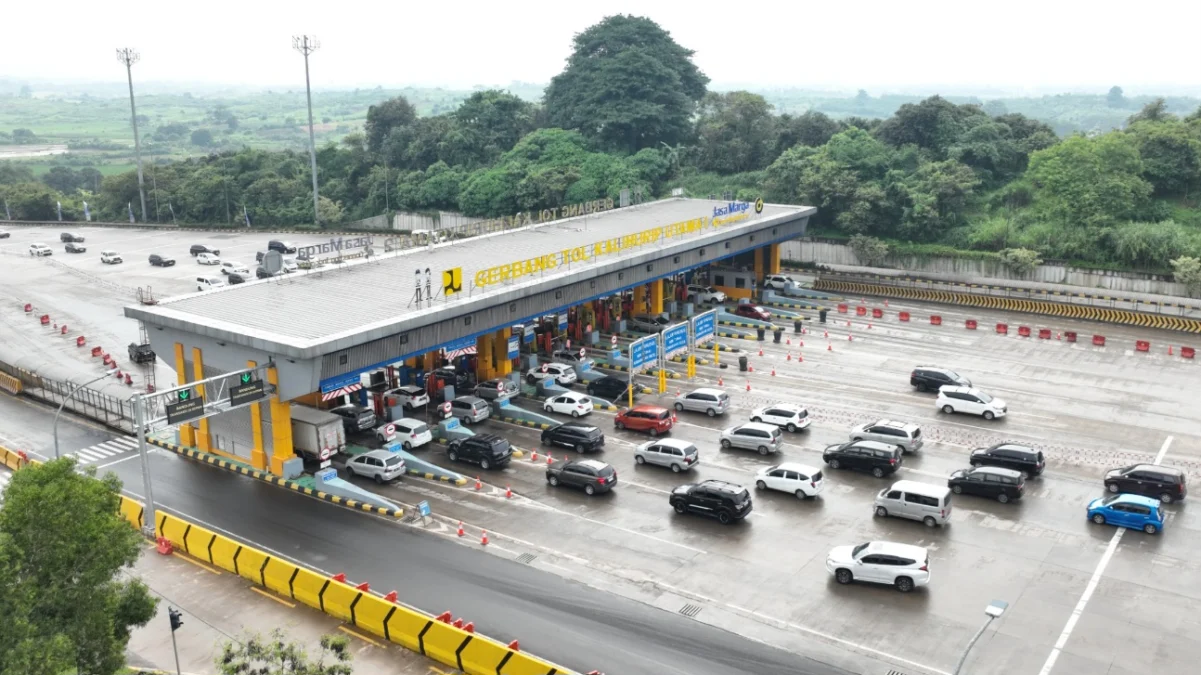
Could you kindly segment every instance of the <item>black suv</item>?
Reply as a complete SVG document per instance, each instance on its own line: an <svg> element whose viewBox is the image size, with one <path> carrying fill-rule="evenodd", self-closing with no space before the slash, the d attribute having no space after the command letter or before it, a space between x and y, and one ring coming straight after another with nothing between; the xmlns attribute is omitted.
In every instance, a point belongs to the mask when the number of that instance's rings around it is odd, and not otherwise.
<svg viewBox="0 0 1201 675"><path fill-rule="evenodd" d="M215 256L219 256L220 252L219 250L204 244L195 244L190 247L189 251L192 256L197 256L201 253L209 253Z"/></svg>
<svg viewBox="0 0 1201 675"><path fill-rule="evenodd" d="M1029 477L1038 476L1045 470L1045 459L1042 452L1034 448L1017 443L1005 442L986 448L981 448L973 450L970 457L970 463L973 467L980 466L991 466L1009 469L1020 472Z"/></svg>
<svg viewBox="0 0 1201 675"><path fill-rule="evenodd" d="M74 242L68 242L65 246L65 251L68 253L85 253L87 249L83 246Z"/></svg>
<svg viewBox="0 0 1201 675"><path fill-rule="evenodd" d="M259 266L255 269L256 278L260 279L271 278L278 276L278 274L274 275L266 271L265 267Z"/></svg>
<svg viewBox="0 0 1201 675"><path fill-rule="evenodd" d="M471 377L467 371L459 370L453 367L444 366L436 369L432 372L432 375L442 379L445 384L454 386L457 394L464 394L469 393Z"/></svg>
<svg viewBox="0 0 1201 675"><path fill-rule="evenodd" d="M919 391L938 391L940 387L948 385L969 387L973 386L970 381L951 370L943 368L927 366L917 366L910 375L910 383Z"/></svg>
<svg viewBox="0 0 1201 675"><path fill-rule="evenodd" d="M1007 469L986 466L967 470L953 471L948 480L948 485L955 494L968 494L993 498L1003 503L1022 498L1024 491L1024 478L1020 472Z"/></svg>
<svg viewBox="0 0 1201 675"><path fill-rule="evenodd" d="M452 461L463 461L479 464L482 469L500 468L510 463L512 456L512 448L507 440L495 434L482 434L452 441L447 448L447 456Z"/></svg>
<svg viewBox="0 0 1201 675"><path fill-rule="evenodd" d="M628 381L614 376L606 376L599 379L589 382L586 389L589 395L612 401L627 396Z"/></svg>
<svg viewBox="0 0 1201 675"><path fill-rule="evenodd" d="M1104 478L1104 485L1110 492L1136 494L1158 499L1165 504L1184 499L1187 493L1185 476L1183 471L1175 468L1148 464L1141 464L1110 470Z"/></svg>
<svg viewBox="0 0 1201 675"><path fill-rule="evenodd" d="M149 263L153 266L169 267L175 265L175 259L157 254L151 254L149 257Z"/></svg>
<svg viewBox="0 0 1201 675"><path fill-rule="evenodd" d="M77 236L70 233L64 233L66 232L60 234L60 242L72 243L73 242L82 243L86 240L83 237Z"/></svg>
<svg viewBox="0 0 1201 675"><path fill-rule="evenodd" d="M235 285L244 283L248 281L247 277L240 273L229 273L226 278L227 285Z"/></svg>
<svg viewBox="0 0 1201 675"><path fill-rule="evenodd" d="M376 415L371 409L353 404L346 404L328 410L343 419L344 428L348 434L368 431L374 428L376 424Z"/></svg>
<svg viewBox="0 0 1201 675"><path fill-rule="evenodd" d="M610 491L617 482L617 473L611 465L597 460L586 459L582 460L555 462L547 467L546 477L549 484L554 487L562 485L582 488L588 496L596 493Z"/></svg>
<svg viewBox="0 0 1201 675"><path fill-rule="evenodd" d="M293 254L297 252L297 247L289 242L278 240L270 240L267 246L267 250L272 250L277 251L282 254Z"/></svg>
<svg viewBox="0 0 1201 675"><path fill-rule="evenodd" d="M682 485L675 488L669 498L669 502L678 514L692 512L716 517L723 525L745 518L752 511L752 502L749 492L740 485L718 480L707 480L700 483Z"/></svg>
<svg viewBox="0 0 1201 675"><path fill-rule="evenodd" d="M605 441L604 434L598 427L586 424L576 423L566 423L544 430L541 435L541 444L546 445L557 445L572 448L581 453L588 451L595 451L603 448Z"/></svg>
<svg viewBox="0 0 1201 675"><path fill-rule="evenodd" d="M900 446L874 441L861 440L827 446L823 452L823 460L833 469L843 468L870 472L874 476L878 478L894 473L900 468L903 460L903 452Z"/></svg>

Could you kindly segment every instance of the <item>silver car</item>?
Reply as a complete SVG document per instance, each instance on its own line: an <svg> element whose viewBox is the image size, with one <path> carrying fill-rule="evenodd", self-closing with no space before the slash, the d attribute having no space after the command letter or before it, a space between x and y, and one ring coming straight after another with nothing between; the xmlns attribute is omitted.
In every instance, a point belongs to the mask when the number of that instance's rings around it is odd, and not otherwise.
<svg viewBox="0 0 1201 675"><path fill-rule="evenodd" d="M675 398L674 406L677 411L685 411L703 412L712 417L727 412L731 404L729 396L724 391L713 388L700 388Z"/></svg>
<svg viewBox="0 0 1201 675"><path fill-rule="evenodd" d="M915 424L888 420L878 420L853 427L850 433L850 440L870 440L900 446L906 454L915 452L921 448L924 443L919 426Z"/></svg>
<svg viewBox="0 0 1201 675"><path fill-rule="evenodd" d="M478 383L474 389L474 396L488 400L498 400L510 398L516 395L519 391L517 384L506 378L501 378Z"/></svg>
<svg viewBox="0 0 1201 675"><path fill-rule="evenodd" d="M628 328L638 331L649 333L658 333L671 324L670 319L662 315L657 316L647 315L635 315L627 318Z"/></svg>
<svg viewBox="0 0 1201 675"><path fill-rule="evenodd" d="M476 396L461 396L451 400L451 412L452 416L459 419L465 426L480 422L489 418L491 414L491 406L483 399Z"/></svg>
<svg viewBox="0 0 1201 675"><path fill-rule="evenodd" d="M386 450L373 450L354 457L346 463L346 470L352 476L359 476L372 479L381 484L396 479L405 473L405 462L400 456Z"/></svg>
<svg viewBox="0 0 1201 675"><path fill-rule="evenodd" d="M760 455L765 455L779 451L782 444L782 433L780 427L763 423L749 422L722 430L720 442L723 449L738 448L756 450Z"/></svg>
<svg viewBox="0 0 1201 675"><path fill-rule="evenodd" d="M687 441L667 438L663 438L650 441L637 446L634 452L635 462L639 465L648 464L666 467L677 473L690 470L699 463L699 452L695 445Z"/></svg>

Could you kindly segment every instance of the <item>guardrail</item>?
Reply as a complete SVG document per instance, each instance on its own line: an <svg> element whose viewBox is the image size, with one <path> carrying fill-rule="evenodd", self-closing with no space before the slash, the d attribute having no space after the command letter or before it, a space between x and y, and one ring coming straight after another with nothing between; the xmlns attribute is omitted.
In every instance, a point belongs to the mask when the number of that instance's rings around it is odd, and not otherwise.
<svg viewBox="0 0 1201 675"><path fill-rule="evenodd" d="M85 387L70 395L75 385L45 377L37 373L0 362L0 373L18 382L17 392L56 406L67 400L65 408L79 414L114 428L132 430L134 422L134 415L131 401L122 399Z"/></svg>

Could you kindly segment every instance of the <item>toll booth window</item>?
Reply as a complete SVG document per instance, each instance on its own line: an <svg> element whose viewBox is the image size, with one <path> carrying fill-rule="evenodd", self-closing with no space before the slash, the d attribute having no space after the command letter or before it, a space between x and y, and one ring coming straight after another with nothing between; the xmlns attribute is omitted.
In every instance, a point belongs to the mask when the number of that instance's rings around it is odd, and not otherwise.
<svg viewBox="0 0 1201 675"><path fill-rule="evenodd" d="M735 277L735 288L746 288L746 279L742 277Z"/></svg>
<svg viewBox="0 0 1201 675"><path fill-rule="evenodd" d="M717 286L725 286L724 275L715 275L713 278L713 283Z"/></svg>

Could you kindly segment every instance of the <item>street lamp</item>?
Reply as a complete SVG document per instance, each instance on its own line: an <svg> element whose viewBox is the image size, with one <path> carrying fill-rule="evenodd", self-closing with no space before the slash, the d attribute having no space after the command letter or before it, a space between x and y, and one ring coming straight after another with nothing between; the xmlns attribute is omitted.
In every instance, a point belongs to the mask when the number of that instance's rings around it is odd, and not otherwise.
<svg viewBox="0 0 1201 675"><path fill-rule="evenodd" d="M970 640L960 657L951 675L959 675L968 655L970 651L978 640L983 634L994 619L999 618L1006 610L1008 606L1007 602L998 600L994 600L986 607L985 612L988 617L986 621Z"/></svg>
<svg viewBox="0 0 1201 675"><path fill-rule="evenodd" d="M118 367L107 371L103 374L89 381L74 387L57 409L53 424L53 429L55 456L56 461L60 457L57 430L58 421L65 404L72 399L79 389L108 377L118 372Z"/></svg>

